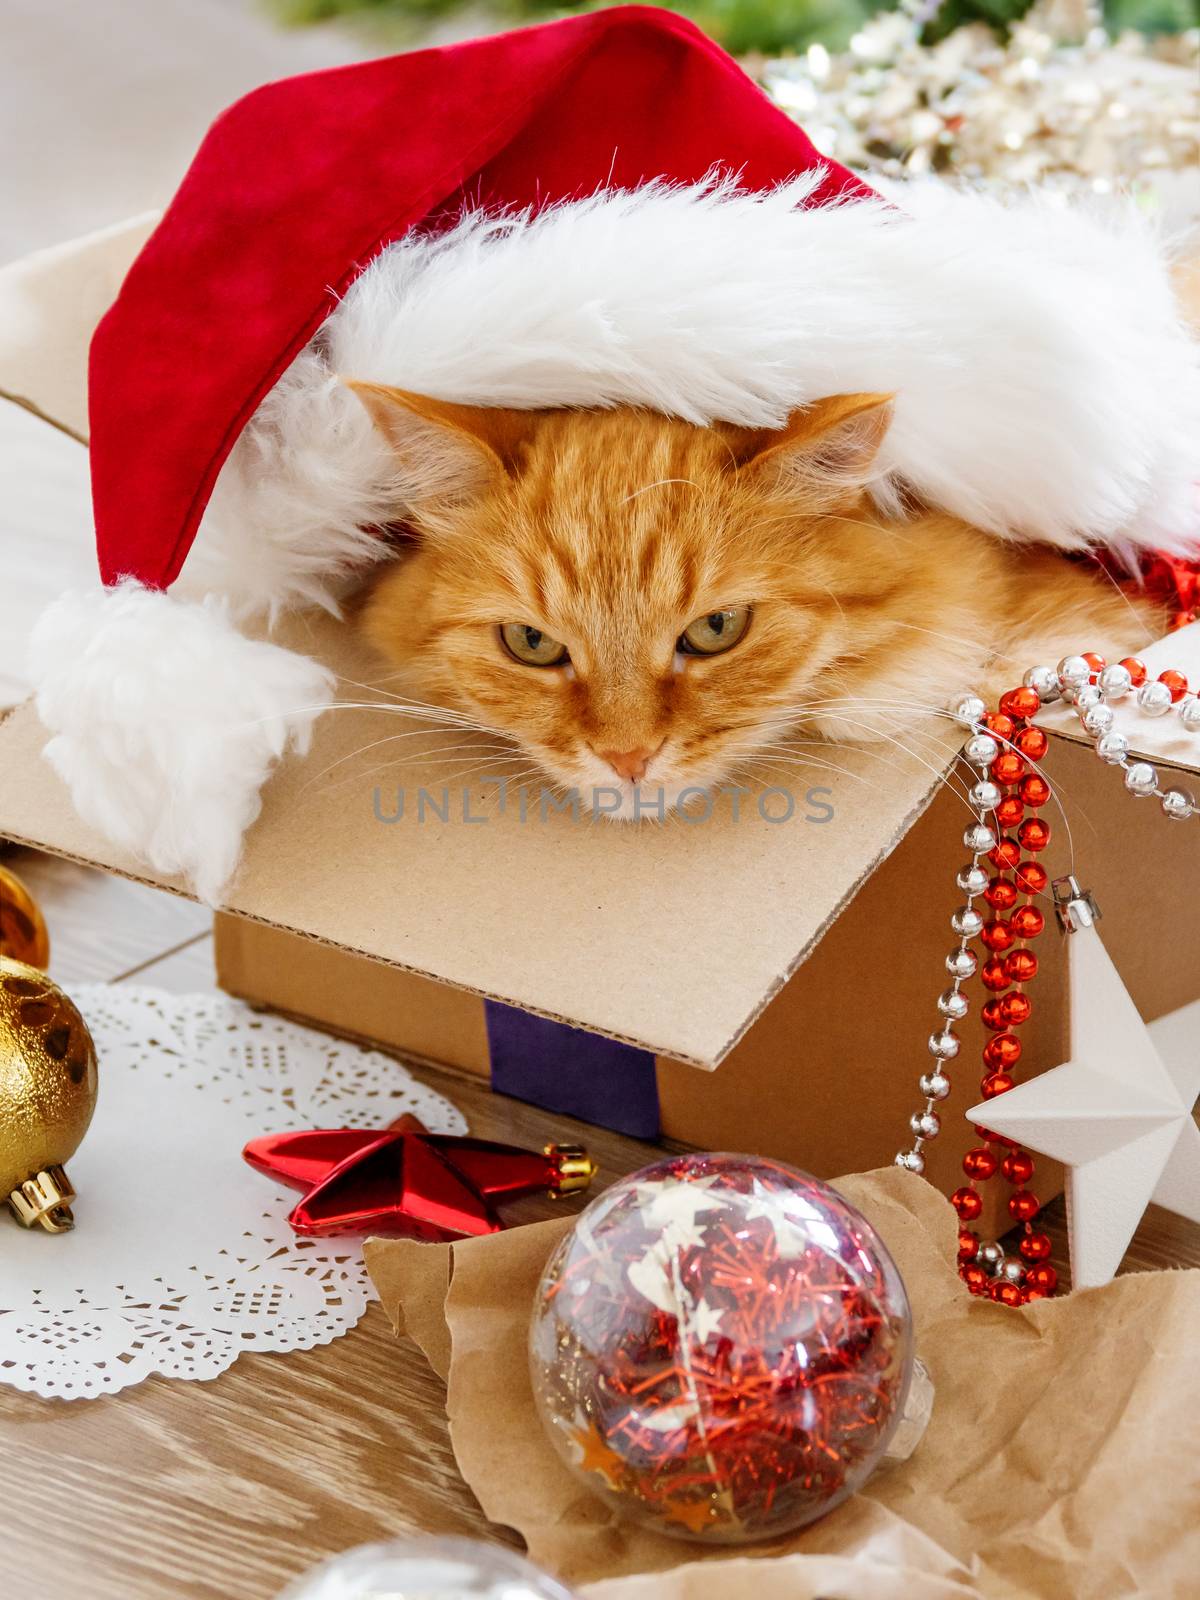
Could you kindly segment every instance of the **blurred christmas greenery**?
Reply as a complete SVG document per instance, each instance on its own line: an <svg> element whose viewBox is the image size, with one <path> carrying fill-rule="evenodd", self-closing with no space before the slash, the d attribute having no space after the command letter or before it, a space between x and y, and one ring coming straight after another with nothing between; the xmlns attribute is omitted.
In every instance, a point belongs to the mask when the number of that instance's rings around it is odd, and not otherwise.
<svg viewBox="0 0 1200 1600"><path fill-rule="evenodd" d="M687 14L731 52L777 54L819 43L840 50L866 18L887 7L865 0L681 0L664 8ZM520 23L594 9L607 0L493 0L481 6L474 0L273 0L275 10L289 23L314 23L340 17L357 17L411 33L469 5L474 12ZM1104 23L1113 34L1129 28L1149 33L1177 32L1200 25L1200 0L1103 0ZM944 0L926 34L932 40L967 22L982 21L1001 31L1028 11L1030 0Z"/></svg>

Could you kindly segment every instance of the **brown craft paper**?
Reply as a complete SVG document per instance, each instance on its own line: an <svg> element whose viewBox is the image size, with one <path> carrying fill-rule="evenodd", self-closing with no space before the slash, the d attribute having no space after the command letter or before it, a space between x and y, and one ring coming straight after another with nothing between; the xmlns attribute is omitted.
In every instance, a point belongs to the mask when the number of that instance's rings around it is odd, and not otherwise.
<svg viewBox="0 0 1200 1600"><path fill-rule="evenodd" d="M870 1595L1001 1597L1005 1600L1109 1600L1122 1595L1184 1600L1200 1592L1200 1364L1194 1360L1195 1331L1200 1324L1200 1271L1149 1273L1015 1311L969 1297L953 1269L956 1220L947 1202L920 1178L889 1169L839 1180L838 1187L877 1228L899 1264L912 1300L918 1349L937 1387L933 1421L912 1459L877 1472L860 1495L799 1536L754 1549L703 1549L618 1520L567 1471L543 1434L527 1374L526 1333L533 1292L550 1249L572 1222L567 1218L447 1246L373 1240L367 1246L369 1270L398 1331L408 1331L448 1380L447 1408L456 1460L490 1520L519 1530L534 1560L574 1584L597 1583L596 1600L682 1600L868 1593L845 1582L827 1558L911 1567L908 1589L869 1589ZM678 1568L648 1584L599 1582Z"/></svg>
<svg viewBox="0 0 1200 1600"><path fill-rule="evenodd" d="M770 1559L740 1556L719 1563L692 1560L668 1573L659 1572L603 1581L585 1586L581 1593L588 1600L747 1600L886 1600L977 1600L979 1593L964 1568L914 1528L872 1502L859 1499L860 1521L843 1520L846 1553L838 1555L787 1555Z"/></svg>

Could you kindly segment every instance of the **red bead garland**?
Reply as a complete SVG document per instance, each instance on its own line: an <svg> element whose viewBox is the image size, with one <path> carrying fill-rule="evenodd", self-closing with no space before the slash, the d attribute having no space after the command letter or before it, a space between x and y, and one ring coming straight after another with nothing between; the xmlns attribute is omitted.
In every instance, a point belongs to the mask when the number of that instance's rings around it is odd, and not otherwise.
<svg viewBox="0 0 1200 1600"><path fill-rule="evenodd" d="M1188 682L1185 675L1175 670L1167 670L1159 674L1158 681L1168 687L1173 705L1182 700L1187 693L1188 687Z"/></svg>
<svg viewBox="0 0 1200 1600"><path fill-rule="evenodd" d="M983 897L996 916L984 924L979 937L991 954L980 970L982 984L996 996L983 1004L981 1016L990 1033L982 1052L986 1070L980 1090L988 1100L1012 1088L1023 1044L1015 1031L1030 1019L1034 1005L1023 987L1037 975L1038 959L1025 945L1044 931L1045 915L1033 900L1047 889L1050 874L1032 856L1045 850L1051 841L1051 825L1041 816L1026 816L1026 808L1040 808L1052 798L1050 784L1032 767L1048 750L1047 734L1029 723L1041 705L1037 691L1024 686L1003 695L997 712L985 715L982 722L1003 747L990 764L990 777L1005 793L993 812L998 829L1010 829L987 855L994 871ZM1002 1176L1013 1188L1007 1202L1008 1214L1025 1229L1018 1248L1024 1269L1018 1278L991 1275L979 1261L980 1239L969 1227L960 1228L958 1257L960 1275L972 1293L1012 1307L1050 1295L1057 1277L1045 1261L1051 1250L1048 1236L1033 1229L1042 1205L1030 1187L1036 1164L1027 1150L1011 1146L1001 1155L995 1147L1009 1144L980 1128L981 1143L967 1152L961 1163L967 1183L953 1194L952 1202L962 1225L980 1217L984 1204L978 1186ZM1088 655L1088 664L1097 675L1105 666L1102 657Z"/></svg>

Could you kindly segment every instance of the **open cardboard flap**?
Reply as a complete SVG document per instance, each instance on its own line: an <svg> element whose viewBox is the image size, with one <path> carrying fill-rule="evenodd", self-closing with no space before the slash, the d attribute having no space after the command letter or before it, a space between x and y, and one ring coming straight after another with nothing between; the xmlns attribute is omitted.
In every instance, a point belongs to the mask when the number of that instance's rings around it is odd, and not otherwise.
<svg viewBox="0 0 1200 1600"><path fill-rule="evenodd" d="M494 776L463 784L458 776L488 757L484 738L476 761L462 750L438 763L438 735L410 737L414 723L383 711L333 711L318 722L310 755L284 763L269 784L226 909L703 1066L714 1066L928 802L937 783L927 766L893 752L837 752L844 774L815 769L794 775L795 813L787 823L764 820L752 795L720 802L709 821L630 825L540 811L538 787L531 788L524 821L515 790L502 805ZM79 822L63 787L39 755L46 736L30 703L0 724L0 833L152 883L162 881ZM372 667L341 623L306 618L289 628L287 642L337 667L344 697L359 700ZM939 771L957 740L951 731L929 740L927 760ZM788 801L777 793L764 808L781 815ZM803 792L815 784L823 788L810 805ZM446 819L418 796L423 787Z"/></svg>
<svg viewBox="0 0 1200 1600"><path fill-rule="evenodd" d="M319 721L310 755L286 762L269 784L227 907L229 911L711 1069L719 1062L932 799L962 735L948 723L905 733L916 755L891 745L829 752L839 768L790 768L791 816L785 794L724 796L708 820L625 825L544 811L535 785L523 816L515 789L502 799L484 749L438 758L436 735L407 737L418 725L387 713L387 692L363 693L380 669L343 623L310 615L294 618L280 641L323 660L340 673L342 699L378 701L378 709L333 711ZM0 391L82 436L87 339L153 221L142 219L0 272ZM30 703L0 722L0 835L181 892L105 842L77 819L63 786L40 756L46 736ZM1177 719L1157 723L1122 713L1122 723L1151 757L1196 773L1200 741L1177 738ZM1172 664L1200 682L1200 624L1144 651L1157 670ZM1069 724L1058 712L1049 720L1064 732ZM1098 781L1120 781L1097 765Z"/></svg>

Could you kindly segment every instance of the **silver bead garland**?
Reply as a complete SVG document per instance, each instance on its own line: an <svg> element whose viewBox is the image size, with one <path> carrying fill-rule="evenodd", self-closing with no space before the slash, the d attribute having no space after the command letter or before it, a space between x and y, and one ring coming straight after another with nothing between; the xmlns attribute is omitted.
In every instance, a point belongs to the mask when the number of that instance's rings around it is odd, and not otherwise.
<svg viewBox="0 0 1200 1600"><path fill-rule="evenodd" d="M986 820L1000 796L995 784L985 784L982 775L971 794L977 819L964 831L964 844L972 857L957 873L956 883L967 899L951 916L951 926L959 942L949 953L944 964L953 982L938 997L937 1008L945 1022L929 1037L928 1050L939 1062L955 1058L961 1045L950 1024L968 1014L969 1002L961 986L975 974L978 962L968 945L982 930L984 919L973 903L986 890L990 878L981 861L995 845L997 836ZM918 1085L926 1103L909 1120L914 1136L911 1147L896 1154L895 1163L902 1168L922 1175L926 1166L921 1147L941 1131L936 1106L949 1095L951 1084L940 1069L922 1075ZM981 726L987 708L980 698L967 695L952 708L952 716L973 730L962 752L964 760L985 774L999 751L1000 743Z"/></svg>
<svg viewBox="0 0 1200 1600"><path fill-rule="evenodd" d="M1174 711L1187 733L1200 732L1200 699L1192 692L1175 701L1168 685L1160 680L1147 680L1135 692L1129 670L1118 663L1104 667L1091 684L1092 671L1081 656L1070 656L1059 662L1056 675L1062 698L1072 704L1084 732L1090 735L1095 752L1103 762L1122 769L1127 790L1138 798L1157 798L1165 815L1172 820L1185 820L1200 813L1195 797L1186 789L1162 787L1156 766L1132 755L1128 738L1115 730L1112 703L1133 694L1140 713L1160 719Z"/></svg>

